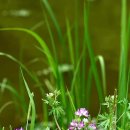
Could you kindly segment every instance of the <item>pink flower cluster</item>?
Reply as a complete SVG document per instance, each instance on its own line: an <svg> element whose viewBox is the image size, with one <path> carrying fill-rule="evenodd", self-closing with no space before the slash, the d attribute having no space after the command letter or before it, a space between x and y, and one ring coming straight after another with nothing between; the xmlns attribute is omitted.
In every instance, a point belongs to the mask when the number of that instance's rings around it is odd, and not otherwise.
<svg viewBox="0 0 130 130"><path fill-rule="evenodd" d="M85 108L81 108L79 109L75 112L75 116L76 115L80 117L83 116L88 117L89 115L88 110L85 109Z"/></svg>
<svg viewBox="0 0 130 130"><path fill-rule="evenodd" d="M76 118L73 120L72 121L70 124L69 129L67 130L79 130L83 129L88 130L97 130L96 124L92 123L90 119L89 118L90 116L88 110L85 109L85 108L81 108L79 109L75 112Z"/></svg>
<svg viewBox="0 0 130 130"><path fill-rule="evenodd" d="M83 121L79 122L74 120L70 123L69 130L75 130L77 128L79 130L83 128L84 128L85 125Z"/></svg>

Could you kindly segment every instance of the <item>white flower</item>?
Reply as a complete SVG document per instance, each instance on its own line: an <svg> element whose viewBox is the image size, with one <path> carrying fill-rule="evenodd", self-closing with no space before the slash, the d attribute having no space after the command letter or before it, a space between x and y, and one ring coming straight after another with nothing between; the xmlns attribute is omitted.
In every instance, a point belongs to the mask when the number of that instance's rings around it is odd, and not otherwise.
<svg viewBox="0 0 130 130"><path fill-rule="evenodd" d="M87 118L84 118L83 121L85 124L89 122Z"/></svg>
<svg viewBox="0 0 130 130"><path fill-rule="evenodd" d="M47 94L46 95L46 96L51 98L52 97L55 95L53 93L49 93Z"/></svg>

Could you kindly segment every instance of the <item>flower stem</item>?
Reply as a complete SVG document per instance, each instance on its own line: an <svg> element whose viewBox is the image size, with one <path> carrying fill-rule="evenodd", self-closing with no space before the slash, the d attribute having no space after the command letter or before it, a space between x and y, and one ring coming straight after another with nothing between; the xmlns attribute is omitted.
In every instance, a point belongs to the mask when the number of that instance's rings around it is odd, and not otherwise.
<svg viewBox="0 0 130 130"><path fill-rule="evenodd" d="M57 126L58 130L62 130L61 129L56 118L55 113L54 115L54 119Z"/></svg>

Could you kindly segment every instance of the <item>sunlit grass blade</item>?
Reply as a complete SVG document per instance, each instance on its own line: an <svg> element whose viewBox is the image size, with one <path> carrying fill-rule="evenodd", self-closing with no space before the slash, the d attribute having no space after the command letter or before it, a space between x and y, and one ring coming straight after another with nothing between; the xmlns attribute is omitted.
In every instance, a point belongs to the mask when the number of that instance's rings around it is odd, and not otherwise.
<svg viewBox="0 0 130 130"><path fill-rule="evenodd" d="M121 5L121 42L120 47L121 45L120 60L119 75L118 95L119 100L124 100L122 99L126 98L127 94L127 79L126 75L127 77L128 60L127 62L128 58L128 43L129 45L128 38L129 28L128 29L127 31L127 0L122 0L121 3L122 7ZM121 120L121 122L119 122L119 125L121 125L121 128L124 129L125 127L125 116L124 114ZM120 107L118 107L118 117L123 113L123 109ZM129 26L128 24L128 28Z"/></svg>
<svg viewBox="0 0 130 130"><path fill-rule="evenodd" d="M58 22L57 21L53 12L48 2L48 0L42 0L42 1L44 4L53 22L58 34L59 39L62 45L63 43L64 45L64 38L63 38L61 29Z"/></svg>
<svg viewBox="0 0 130 130"><path fill-rule="evenodd" d="M126 97L126 78L127 64L128 48L127 36L126 29L126 14L127 16L126 12L127 8L126 10L127 5L126 2L128 0L122 0L122 5L121 20L121 46L120 61L120 67L119 71L120 69L119 80L119 84L118 89L119 89L118 93L119 97L119 100L121 100Z"/></svg>
<svg viewBox="0 0 130 130"><path fill-rule="evenodd" d="M34 130L35 123L36 115L36 110L34 101L33 96L34 96L33 93L32 94L27 83L24 77L22 70L21 69L21 74L26 88L30 101L31 106L31 116L30 114L31 119L30 130ZM29 114L30 112L30 111L28 112Z"/></svg>
<svg viewBox="0 0 130 130"><path fill-rule="evenodd" d="M28 121L29 122L31 115L31 108L32 104L31 106L31 100L29 103L27 116L26 125L26 130L28 130L29 125Z"/></svg>
<svg viewBox="0 0 130 130"><path fill-rule="evenodd" d="M105 71L106 73L105 68L105 64L103 56L99 55L96 57L97 62L98 60L100 64L101 73L102 79L102 84L103 88L104 96L107 96L107 92L106 81L106 75Z"/></svg>
<svg viewBox="0 0 130 130"><path fill-rule="evenodd" d="M92 68L92 70L94 77L95 81L98 94L100 104L101 103L104 101L104 97L102 88L100 80L97 69L95 58L91 43L88 31L88 11L89 9L88 10L85 3L84 10L84 29L85 27L84 34L85 32L84 36L85 34L85 40L87 47L89 55ZM87 7L89 8L89 6Z"/></svg>
<svg viewBox="0 0 130 130"><path fill-rule="evenodd" d="M127 116L128 106L127 102L123 105L125 105L124 107L124 111L123 122L122 120L123 124L122 122L124 129L126 125L126 124L128 121ZM130 67L129 65L129 70L127 80L127 84L126 93L126 97L124 98L128 99L128 94L130 81Z"/></svg>

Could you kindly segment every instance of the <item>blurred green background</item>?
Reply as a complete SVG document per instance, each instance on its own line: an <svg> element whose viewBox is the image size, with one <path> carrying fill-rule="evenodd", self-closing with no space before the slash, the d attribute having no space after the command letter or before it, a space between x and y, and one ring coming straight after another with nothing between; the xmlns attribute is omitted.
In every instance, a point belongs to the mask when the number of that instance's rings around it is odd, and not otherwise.
<svg viewBox="0 0 130 130"><path fill-rule="evenodd" d="M119 55L120 57L120 16L121 2L118 0L88 0L91 1L91 4L89 22L89 30L93 48L96 55L101 55L104 57L106 66L106 75L107 81L108 93L113 93L115 87L117 87L118 81ZM44 6L39 0L0 0L0 28L9 27L21 27L31 29L37 32L46 42L50 48L52 48L50 42L49 34L45 22L45 13L47 16L47 12ZM19 59L22 54L22 62L31 70L35 71L36 73L43 69L47 67L44 60L45 60L44 56L36 49L35 45L37 45L36 41L31 37L21 32L9 31L2 32L1 30L0 35L0 52L4 52L10 54ZM64 35L65 35L66 31L66 19L67 17L70 21L72 28L75 21L75 11L78 15L79 26L79 30L80 42L82 42L84 28L83 27L83 6L84 0L49 0L49 2L59 23ZM0 82L2 82L3 78L6 78L13 84L18 88L19 80L19 69L18 65L10 60L4 57L0 57ZM17 113L13 105L11 105L4 110L0 116L0 124L5 126L11 124L15 125L19 125L19 121L20 115L14 113ZM48 15L48 17L51 28L54 33L55 40L57 44L56 46L59 55L60 63L70 63L63 57L65 57L61 50L63 49L60 44L57 38L57 34L54 26L51 20ZM0 99L0 108L5 101L10 101L11 96L9 92L5 91L5 92L2 96L2 102ZM32 87L32 90L36 92L36 101L42 100L36 87ZM38 107L37 111L38 111L39 115L38 120L41 120L41 102L36 102ZM91 111L93 114L98 112L97 106L97 102L92 102L93 109ZM69 84L69 81L67 79L69 74L65 73L66 84ZM93 100L95 101L96 96L96 92L93 93ZM86 61L89 67L89 57ZM76 3L78 3L78 10L76 10ZM31 62L37 60L39 61L32 64ZM44 76L40 79L44 82ZM128 8L130 4L128 0Z"/></svg>

